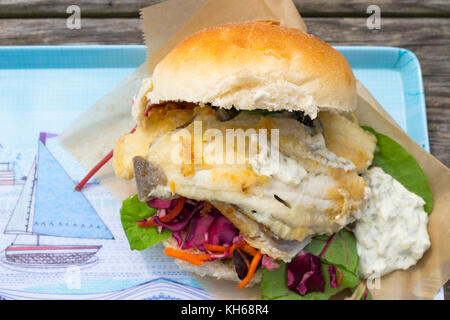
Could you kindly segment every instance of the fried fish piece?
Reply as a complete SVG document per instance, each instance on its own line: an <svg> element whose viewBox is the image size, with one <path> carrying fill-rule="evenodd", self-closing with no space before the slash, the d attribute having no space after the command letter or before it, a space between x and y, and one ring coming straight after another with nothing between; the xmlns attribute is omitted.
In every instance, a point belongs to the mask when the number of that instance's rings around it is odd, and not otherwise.
<svg viewBox="0 0 450 320"><path fill-rule="evenodd" d="M121 178L128 179L133 178L133 163L132 159L136 156L145 156L153 140L160 134L173 131L193 121L197 114L207 111L206 109L185 104L168 103L152 108L150 116L140 119L141 124L136 129L134 133L123 134L120 138L116 140L114 149L113 166L116 175Z"/></svg>
<svg viewBox="0 0 450 320"><path fill-rule="evenodd" d="M358 168L348 159L338 156L327 149L326 140L320 131L312 134L310 129L297 120L279 116L258 116L242 113L229 121L221 122L216 120L213 114L203 114L195 119L201 121L203 130L214 129L225 137L227 129L244 129L252 128L279 129L280 162L278 170L272 170L263 163L258 167L249 157L240 153L248 154L248 149L241 150L233 149L237 156L241 155L247 160L242 163L227 164L216 159L207 163L186 163L174 160L185 158L187 151L192 153L187 157L195 161L192 147L185 148L179 139L172 137L178 131L163 133L153 140L146 157L153 165L159 166L166 176L168 183L157 187L148 195L154 197L172 197L175 193L192 199L224 202L235 206L248 217L264 226L280 239L301 241L311 235L336 232L341 228L359 217L359 209L364 202L366 184L357 172ZM202 138L202 150L208 149L213 140ZM361 129L352 127L351 134L370 135ZM194 122L182 129L194 134ZM359 164L359 171L369 164L368 160ZM354 124L341 121L345 127ZM328 126L324 126L325 133Z"/></svg>
<svg viewBox="0 0 450 320"><path fill-rule="evenodd" d="M319 115L324 131L324 136L326 143L328 149L338 156L351 160L358 172L364 172L372 162L376 144L376 140L375 136L361 129L359 125L343 116L332 112L321 112Z"/></svg>
<svg viewBox="0 0 450 320"><path fill-rule="evenodd" d="M280 239L264 227L241 212L236 208L228 204L219 202L213 202L212 204L226 217L236 226L239 226L240 234L243 235L246 242L255 248L261 249L262 253L267 255L275 259L280 259L286 262L288 262L304 248L311 240L311 238L307 238L302 241Z"/></svg>

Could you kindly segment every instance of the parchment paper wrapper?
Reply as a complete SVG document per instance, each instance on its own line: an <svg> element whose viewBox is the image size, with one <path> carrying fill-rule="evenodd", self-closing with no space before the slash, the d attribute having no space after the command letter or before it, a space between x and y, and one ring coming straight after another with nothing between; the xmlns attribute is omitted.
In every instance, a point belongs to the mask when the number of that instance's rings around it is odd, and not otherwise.
<svg viewBox="0 0 450 320"><path fill-rule="evenodd" d="M120 135L129 131L134 125L131 115L131 102L139 87L142 79L152 73L154 66L175 46L182 40L194 32L206 27L223 23L256 20L278 20L283 25L306 31L306 27L297 10L291 0L170 0L141 10L147 54L147 62L80 116L60 137L60 141L83 166L90 169L113 148L114 142ZM431 299L449 278L450 272L450 217L449 213L450 197L450 170L420 147L401 130L394 121L369 93L362 84L358 82L358 108L356 114L361 124L368 125L376 130L393 138L415 157L427 175L433 196L433 208L428 227L432 245L417 265L405 271L396 271L382 278L379 289L371 289L374 299ZM200 284L217 299L260 299L259 286L242 290L234 290L236 283L196 277ZM110 162L97 174L97 178L121 201L136 192L134 180L127 181L115 178Z"/></svg>

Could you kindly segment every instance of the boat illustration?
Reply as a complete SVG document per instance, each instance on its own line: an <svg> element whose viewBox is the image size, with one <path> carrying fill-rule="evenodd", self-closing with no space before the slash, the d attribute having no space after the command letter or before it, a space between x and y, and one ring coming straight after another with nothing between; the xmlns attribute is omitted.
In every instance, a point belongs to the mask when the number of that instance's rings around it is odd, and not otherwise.
<svg viewBox="0 0 450 320"><path fill-rule="evenodd" d="M74 185L73 181L46 146L46 139L55 135L41 133L38 143L38 151L25 181L24 186L4 231L5 234L16 234L15 241L4 250L5 255L3 261L8 264L24 267L62 267L72 265L80 265L91 263L97 252L101 249L102 245L76 245L64 244L50 245L44 244L41 238L46 236L68 238L114 239L111 233L83 193L74 191ZM32 244L20 244L21 238L31 237L35 240Z"/></svg>
<svg viewBox="0 0 450 320"><path fill-rule="evenodd" d="M14 185L15 180L14 167L14 163L6 162L0 162L0 185Z"/></svg>

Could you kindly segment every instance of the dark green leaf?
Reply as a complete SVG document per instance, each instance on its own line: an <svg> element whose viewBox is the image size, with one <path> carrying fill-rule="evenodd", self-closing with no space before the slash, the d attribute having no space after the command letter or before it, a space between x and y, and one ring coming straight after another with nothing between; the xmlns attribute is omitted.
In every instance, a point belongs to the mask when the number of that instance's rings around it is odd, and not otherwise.
<svg viewBox="0 0 450 320"><path fill-rule="evenodd" d="M121 215L121 221L131 249L142 250L155 245L171 236L172 232L164 228L160 234L158 232L156 227L144 228L137 225L138 221L145 219L156 214L157 210L149 206L147 203L139 201L138 196L134 195L123 201L122 207L120 211Z"/></svg>
<svg viewBox="0 0 450 320"><path fill-rule="evenodd" d="M377 149L374 155L373 165L381 168L388 174L398 181L408 190L416 194L424 199L425 203L424 209L427 213L431 213L432 207L432 194L425 174L415 158L408 153L403 147L392 139L366 126L361 127L375 135L378 141L377 145Z"/></svg>
<svg viewBox="0 0 450 320"><path fill-rule="evenodd" d="M358 267L359 261L356 246L356 240L352 232L343 229L336 234L323 255L321 257L324 262L338 266L341 270L345 269L357 277L358 275ZM319 255L330 236L319 236L314 238L308 246L304 250L315 255Z"/></svg>
<svg viewBox="0 0 450 320"><path fill-rule="evenodd" d="M280 267L272 270L264 269L263 270L261 286L261 295L262 299L266 300L283 299L288 295L290 291L287 286L286 277L286 263L282 262L278 262L280 265Z"/></svg>

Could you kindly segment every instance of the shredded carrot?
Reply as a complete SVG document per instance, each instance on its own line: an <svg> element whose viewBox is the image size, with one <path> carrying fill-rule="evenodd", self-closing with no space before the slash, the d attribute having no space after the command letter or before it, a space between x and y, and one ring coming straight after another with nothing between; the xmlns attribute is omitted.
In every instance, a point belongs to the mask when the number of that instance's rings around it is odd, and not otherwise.
<svg viewBox="0 0 450 320"><path fill-rule="evenodd" d="M205 249L216 252L222 252L231 251L229 250L233 247L229 247L218 245L209 244L205 243L204 245Z"/></svg>
<svg viewBox="0 0 450 320"><path fill-rule="evenodd" d="M136 223L137 225L143 228L148 228L157 226L157 223L150 219L149 220L139 221Z"/></svg>
<svg viewBox="0 0 450 320"><path fill-rule="evenodd" d="M199 254L189 253L181 250L177 250L170 247L166 247L164 253L168 256L182 260L186 261L195 265L202 265L204 261L209 260L212 258L207 254Z"/></svg>
<svg viewBox="0 0 450 320"><path fill-rule="evenodd" d="M209 244L205 243L204 246L207 250L215 252L228 252L231 256L235 250L238 249L242 248L246 244L249 249L246 250L253 250L252 253L253 251L256 255L256 249L255 249L251 247L245 242L243 242L236 244L237 243L230 245L232 246L226 246Z"/></svg>
<svg viewBox="0 0 450 320"><path fill-rule="evenodd" d="M86 176L75 186L75 191L80 191L94 174L96 174L98 170L100 170L113 156L113 150L111 150L94 168L90 170ZM136 129L136 125L130 132L130 134L134 133Z"/></svg>
<svg viewBox="0 0 450 320"><path fill-rule="evenodd" d="M262 256L261 250L259 249L256 253L251 262L250 267L246 276L236 288L237 289L242 289L249 284L255 273Z"/></svg>
<svg viewBox="0 0 450 320"><path fill-rule="evenodd" d="M233 244L229 249L230 256L231 255L232 255L234 251L238 248L238 245L237 244Z"/></svg>
<svg viewBox="0 0 450 320"><path fill-rule="evenodd" d="M338 267L335 267L337 272L338 272L339 276L337 280L337 285L340 286L342 281L343 275L341 271Z"/></svg>
<svg viewBox="0 0 450 320"><path fill-rule="evenodd" d="M246 242L240 242L242 243L233 244L230 248L230 254L231 254L237 249L241 248L245 243Z"/></svg>
<svg viewBox="0 0 450 320"><path fill-rule="evenodd" d="M257 252L257 250L246 243L245 243L239 248L241 249L247 253L253 256L255 256Z"/></svg>
<svg viewBox="0 0 450 320"><path fill-rule="evenodd" d="M173 209L165 216L160 218L161 221L165 223L169 222L178 216L179 214L182 210L186 201L186 198L182 197L180 197L177 202L177 203Z"/></svg>

